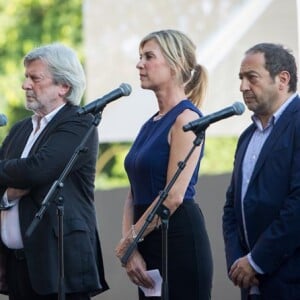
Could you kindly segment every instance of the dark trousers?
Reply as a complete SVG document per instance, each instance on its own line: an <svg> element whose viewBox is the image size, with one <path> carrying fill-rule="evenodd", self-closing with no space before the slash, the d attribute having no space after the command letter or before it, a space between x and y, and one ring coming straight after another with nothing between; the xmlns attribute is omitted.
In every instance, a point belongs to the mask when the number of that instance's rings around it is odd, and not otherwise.
<svg viewBox="0 0 300 300"><path fill-rule="evenodd" d="M58 300L58 294L40 295L35 292L32 288L29 277L27 265L24 253L21 251L16 252L10 251L8 262L8 276L9 300ZM90 296L85 293L75 293L73 294L66 294L65 297L66 300L90 300Z"/></svg>
<svg viewBox="0 0 300 300"><path fill-rule="evenodd" d="M249 295L247 296L247 300L260 300L261 298L261 296L256 294L252 294L254 295Z"/></svg>

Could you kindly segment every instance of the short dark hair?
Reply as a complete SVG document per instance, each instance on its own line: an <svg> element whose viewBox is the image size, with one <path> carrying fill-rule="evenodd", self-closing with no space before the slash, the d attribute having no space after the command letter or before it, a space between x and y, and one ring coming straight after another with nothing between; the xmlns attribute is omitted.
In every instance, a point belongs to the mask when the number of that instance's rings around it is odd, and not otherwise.
<svg viewBox="0 0 300 300"><path fill-rule="evenodd" d="M297 83L298 79L297 74L297 67L296 63L295 58L290 50L280 44L266 43L259 43L247 50L245 54L258 53L263 53L265 58L265 67L269 72L271 77L274 79L276 75L283 71L289 72L290 76L289 88L288 92L296 92L297 88Z"/></svg>

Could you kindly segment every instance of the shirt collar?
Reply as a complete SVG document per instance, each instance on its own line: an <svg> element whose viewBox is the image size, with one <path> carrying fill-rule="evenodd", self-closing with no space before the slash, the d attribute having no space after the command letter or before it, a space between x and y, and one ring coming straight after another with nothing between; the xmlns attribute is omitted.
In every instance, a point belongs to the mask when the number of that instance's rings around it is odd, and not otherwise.
<svg viewBox="0 0 300 300"><path fill-rule="evenodd" d="M270 118L266 127L265 128L265 129L272 125L274 125L290 103L292 102L295 97L296 97L297 93L295 93L289 97L278 109ZM252 120L255 124L258 129L263 130L263 129L262 125L258 117L255 114L251 116Z"/></svg>
<svg viewBox="0 0 300 300"><path fill-rule="evenodd" d="M48 124L54 117L66 104L64 103L51 112L40 119L40 123L44 125ZM38 122L40 117L38 115L34 114L32 117L33 128L34 127L35 129L38 125Z"/></svg>

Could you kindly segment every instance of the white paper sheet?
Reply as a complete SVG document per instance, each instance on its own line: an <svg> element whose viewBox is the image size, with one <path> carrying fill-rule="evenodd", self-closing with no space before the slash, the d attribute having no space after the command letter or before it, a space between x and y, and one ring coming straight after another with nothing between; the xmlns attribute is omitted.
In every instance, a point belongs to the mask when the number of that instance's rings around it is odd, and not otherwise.
<svg viewBox="0 0 300 300"><path fill-rule="evenodd" d="M154 288L150 289L143 287L139 286L139 287L144 293L146 297L157 297L161 296L161 290L162 282L162 278L158 269L153 269L155 270L148 270L147 272L151 278L152 278L155 283L155 284Z"/></svg>

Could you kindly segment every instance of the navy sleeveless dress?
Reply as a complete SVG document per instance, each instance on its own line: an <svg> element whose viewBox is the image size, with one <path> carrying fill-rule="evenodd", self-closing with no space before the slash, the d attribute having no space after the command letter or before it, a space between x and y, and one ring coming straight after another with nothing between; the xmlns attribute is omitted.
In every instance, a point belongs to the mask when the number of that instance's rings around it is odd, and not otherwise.
<svg viewBox="0 0 300 300"><path fill-rule="evenodd" d="M212 277L213 269L210 245L206 230L203 216L198 204L194 201L195 191L194 186L197 182L200 162L200 158L187 190L183 202L169 219L168 238L168 274L169 300L207 300L211 298ZM170 148L168 141L168 134L178 115L186 109L190 109L201 115L200 111L188 100L183 100L173 108L164 116L160 120L154 121L152 116L142 127L125 160L125 167L131 186L134 208L134 218L136 222L151 203L165 187ZM162 275L162 240L161 227L146 236L143 242L138 243L138 248L146 262L148 270L159 269ZM157 297L145 297L143 292L139 289L139 299L160 299Z"/></svg>

